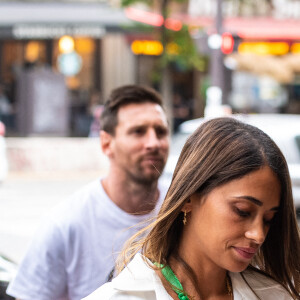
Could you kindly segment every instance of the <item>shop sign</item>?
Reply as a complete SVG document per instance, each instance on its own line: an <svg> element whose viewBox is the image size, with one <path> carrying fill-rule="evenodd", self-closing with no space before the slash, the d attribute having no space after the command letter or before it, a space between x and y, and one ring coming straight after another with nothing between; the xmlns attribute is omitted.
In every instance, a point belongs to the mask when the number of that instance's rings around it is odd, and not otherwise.
<svg viewBox="0 0 300 300"><path fill-rule="evenodd" d="M136 40L132 42L131 47L132 52L137 55L161 55L163 51L163 46L161 42L160 41L144 40Z"/></svg>
<svg viewBox="0 0 300 300"><path fill-rule="evenodd" d="M266 42L263 41L259 42L241 42L238 47L238 52L241 53L250 53L260 55L283 55L287 54L290 50L290 46L289 43L285 42Z"/></svg>
<svg viewBox="0 0 300 300"><path fill-rule="evenodd" d="M105 27L93 25L87 26L88 25L76 26L70 26L38 25L29 25L15 25L12 30L13 36L17 39L47 39L58 38L64 35L85 37L100 38L106 33Z"/></svg>

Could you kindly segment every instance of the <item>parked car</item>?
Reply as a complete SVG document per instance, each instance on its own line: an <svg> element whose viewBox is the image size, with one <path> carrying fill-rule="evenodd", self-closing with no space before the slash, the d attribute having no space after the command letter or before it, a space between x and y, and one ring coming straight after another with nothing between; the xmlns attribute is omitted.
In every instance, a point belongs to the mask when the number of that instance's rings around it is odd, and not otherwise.
<svg viewBox="0 0 300 300"><path fill-rule="evenodd" d="M1 255L0 256L0 300L9 300L16 299L6 294L6 290L10 281L12 280L16 273L17 269L17 265L13 262L7 258Z"/></svg>
<svg viewBox="0 0 300 300"><path fill-rule="evenodd" d="M7 174L8 169L8 165L6 153L6 149L5 134L5 127L4 123L0 121L0 183L4 180Z"/></svg>
<svg viewBox="0 0 300 300"><path fill-rule="evenodd" d="M292 182L294 202L298 212L298 216L300 217L300 143L300 115L282 114L250 114L248 115L232 115L231 117L236 118L244 122L259 128L268 134L276 143L280 148L285 156L288 164ZM177 133L172 137L171 150L165 169L163 179L169 181L170 181L178 158L182 148L188 136L202 123L207 120L203 118L199 118L183 122L180 126Z"/></svg>

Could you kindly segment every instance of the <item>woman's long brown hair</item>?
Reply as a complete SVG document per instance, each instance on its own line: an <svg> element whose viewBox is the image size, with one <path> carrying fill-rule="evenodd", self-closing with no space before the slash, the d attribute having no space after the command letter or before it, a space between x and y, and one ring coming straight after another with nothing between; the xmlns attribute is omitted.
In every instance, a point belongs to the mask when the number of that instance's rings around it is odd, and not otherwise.
<svg viewBox="0 0 300 300"><path fill-rule="evenodd" d="M277 176L281 185L281 192L280 207L264 243L249 267L252 271L256 269L268 275L281 284L291 295L295 299L299 299L300 289L300 241L295 209L293 202L291 183L287 163L281 151L269 136L255 127L243 123L231 118L217 118L204 123L189 137L183 148L174 172L170 187L156 220L139 232L128 241L119 261L119 270L127 264L137 252L141 251L150 261L165 265L169 264L171 256L176 258L183 226L182 221L182 207L192 194L197 193L204 195L219 186L266 166L270 167ZM187 271L194 277L188 269Z"/></svg>

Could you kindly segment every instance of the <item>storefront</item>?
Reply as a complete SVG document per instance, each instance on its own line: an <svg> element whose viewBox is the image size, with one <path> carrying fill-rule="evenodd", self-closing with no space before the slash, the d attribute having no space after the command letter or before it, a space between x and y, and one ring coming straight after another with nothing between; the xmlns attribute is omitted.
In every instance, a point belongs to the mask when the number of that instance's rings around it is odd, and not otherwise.
<svg viewBox="0 0 300 300"><path fill-rule="evenodd" d="M234 112L256 113L267 112L290 113L300 114L299 80L300 68L300 34L299 30L300 22L299 18L277 18L257 16L247 17L224 17L222 27L223 36L217 35L213 30L214 18L201 16L183 16L182 21L195 28L200 28L198 32L196 29L194 37L200 52L206 52L210 57L214 46L210 44L212 37L219 37L220 45L223 55L224 66L219 65L219 70L225 73L223 85L224 103L231 105ZM229 46L227 51L221 48L225 45Z"/></svg>
<svg viewBox="0 0 300 300"><path fill-rule="evenodd" d="M0 3L0 110L1 118L7 125L8 133L13 135L26 134L44 134L30 126L28 130L23 130L27 125L23 118L21 123L18 116L25 112L20 110L20 102L27 102L21 108L35 106L35 101L42 100L24 99L26 93L20 87L20 80L35 71L39 78L42 70L57 76L58 80L63 80L66 88L66 95L61 97L61 102L56 101L56 109L63 110L67 107L67 113L62 115L66 120L67 128L51 134L74 135L87 135L90 121L93 117L93 108L101 103L112 86L107 81L122 84L126 76L130 82L133 76L125 73L134 73L130 70L121 70L124 74L121 79L116 64L120 59L118 56L127 54L117 54L116 44L122 47L123 26L131 23L120 9L114 9L105 4L63 3ZM51 103L49 95L42 106L51 110ZM33 118L34 110L28 109L26 119ZM30 97L35 98L34 94L30 93ZM114 54L116 62L111 58ZM123 51L129 51L129 47ZM39 97L44 94L40 92Z"/></svg>

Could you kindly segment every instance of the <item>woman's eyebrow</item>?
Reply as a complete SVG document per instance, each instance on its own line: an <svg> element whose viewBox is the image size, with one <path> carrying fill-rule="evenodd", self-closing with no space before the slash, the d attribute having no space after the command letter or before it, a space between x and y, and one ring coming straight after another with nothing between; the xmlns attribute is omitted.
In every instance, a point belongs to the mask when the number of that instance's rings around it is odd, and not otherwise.
<svg viewBox="0 0 300 300"><path fill-rule="evenodd" d="M234 197L240 199L244 199L250 201L255 204L259 206L263 206L263 202L254 197L245 195L246 196L242 196Z"/></svg>
<svg viewBox="0 0 300 300"><path fill-rule="evenodd" d="M263 202L254 197L250 196L237 196L239 197L235 197L235 198L248 200L249 201L261 207L262 205L263 207ZM279 206L275 206L277 207L273 207L272 209L269 210L273 211L277 211L279 210Z"/></svg>

